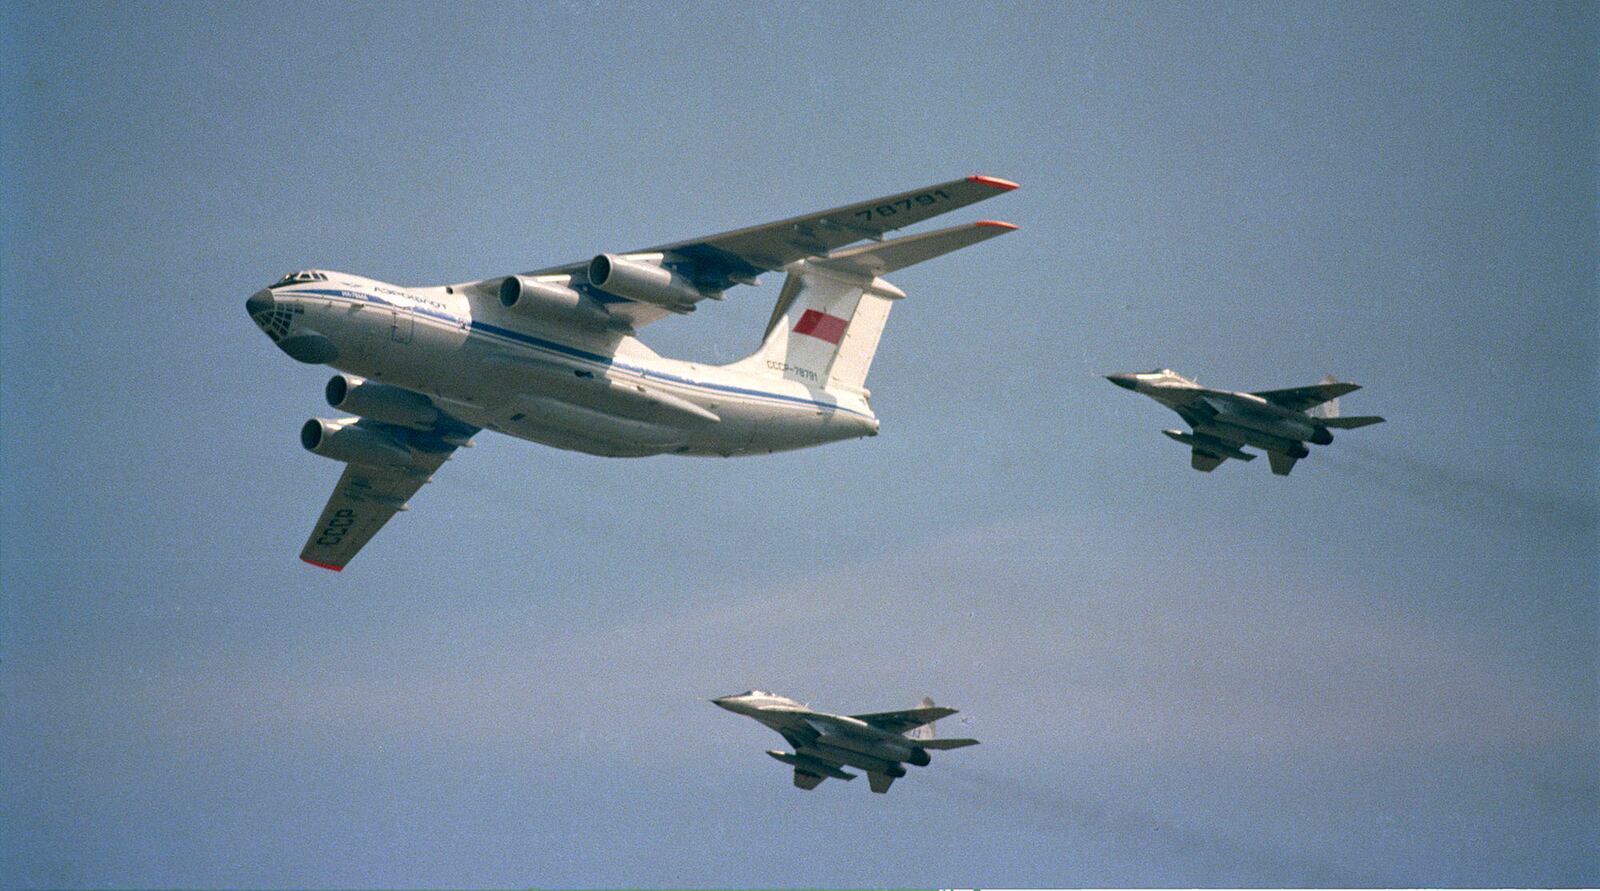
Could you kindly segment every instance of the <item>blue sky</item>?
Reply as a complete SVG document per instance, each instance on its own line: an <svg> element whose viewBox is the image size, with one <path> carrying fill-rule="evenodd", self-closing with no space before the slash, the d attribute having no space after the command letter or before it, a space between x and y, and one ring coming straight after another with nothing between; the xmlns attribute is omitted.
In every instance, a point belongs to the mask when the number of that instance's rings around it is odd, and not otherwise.
<svg viewBox="0 0 1600 891"><path fill-rule="evenodd" d="M1577 5L694 5L16 5L4 7L0 292L0 609L0 883L7 887L570 885L1593 885L1600 882L1600 580L1596 202L1597 14ZM605 460L482 435L342 574L313 571L294 558L339 469L297 446L298 424L319 412L325 371L288 361L245 318L244 297L286 271L317 265L410 285L461 281L757 223L973 173L1010 177L1023 187L967 213L1017 222L1020 232L896 275L903 289L870 379L881 436L767 458ZM1279 480L1258 462L1200 475L1158 430L1177 419L1097 375L1166 365L1228 389L1297 386L1333 373L1366 385L1343 406L1390 422L1345 435ZM856 782L801 793L762 751L780 739L705 702L756 685L842 712L900 708L928 694L963 711L942 730L983 739L874 797ZM727 362L753 349L777 291L774 282L645 333L666 354Z"/></svg>

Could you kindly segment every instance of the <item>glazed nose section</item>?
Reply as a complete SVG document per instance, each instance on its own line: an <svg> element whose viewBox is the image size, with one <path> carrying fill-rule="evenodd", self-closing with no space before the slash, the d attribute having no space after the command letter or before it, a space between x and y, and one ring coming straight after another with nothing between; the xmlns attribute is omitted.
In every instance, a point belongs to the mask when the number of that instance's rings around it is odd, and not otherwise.
<svg viewBox="0 0 1600 891"><path fill-rule="evenodd" d="M1135 376L1131 374L1112 374L1105 376L1109 381L1118 386L1126 389L1133 390L1137 389L1137 380Z"/></svg>
<svg viewBox="0 0 1600 891"><path fill-rule="evenodd" d="M247 314L253 318L260 314L269 312L275 308L275 299L269 289L262 289L249 297L246 302Z"/></svg>

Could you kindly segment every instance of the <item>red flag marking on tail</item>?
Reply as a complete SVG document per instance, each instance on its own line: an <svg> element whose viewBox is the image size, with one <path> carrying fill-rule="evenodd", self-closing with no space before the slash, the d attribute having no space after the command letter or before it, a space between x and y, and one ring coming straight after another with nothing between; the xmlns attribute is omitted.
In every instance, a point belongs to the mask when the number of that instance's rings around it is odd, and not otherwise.
<svg viewBox="0 0 1600 891"><path fill-rule="evenodd" d="M833 344L838 344L844 335L849 322L844 319L813 310L808 309L803 314L793 329L797 333L811 336Z"/></svg>

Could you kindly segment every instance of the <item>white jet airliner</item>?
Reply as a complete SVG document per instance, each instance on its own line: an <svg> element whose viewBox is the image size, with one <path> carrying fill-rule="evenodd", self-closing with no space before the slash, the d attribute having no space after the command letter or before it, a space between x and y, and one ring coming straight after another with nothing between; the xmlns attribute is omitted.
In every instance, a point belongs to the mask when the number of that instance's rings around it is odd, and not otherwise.
<svg viewBox="0 0 1600 891"><path fill-rule="evenodd" d="M971 177L765 225L513 275L433 287L402 287L344 273L316 270L293 273L247 299L248 314L278 346L296 360L338 368L325 390L329 405L357 417L309 420L300 433L305 449L348 464L300 556L309 564L339 571L461 445L483 428L561 448L607 456L760 454L877 434L878 426L864 383L892 302L906 295L881 276L1017 228L1009 223L982 221L890 240L884 234L1016 188L1014 183L984 175ZM707 365L661 357L634 337L640 327L668 315L686 313L737 284L756 284L759 273L781 270L788 274L758 351L729 365Z"/></svg>

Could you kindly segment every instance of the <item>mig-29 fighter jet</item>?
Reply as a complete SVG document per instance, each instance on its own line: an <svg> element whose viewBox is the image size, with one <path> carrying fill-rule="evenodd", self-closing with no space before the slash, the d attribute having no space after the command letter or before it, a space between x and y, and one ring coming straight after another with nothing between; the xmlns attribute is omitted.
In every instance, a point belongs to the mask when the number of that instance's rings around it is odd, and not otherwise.
<svg viewBox="0 0 1600 891"><path fill-rule="evenodd" d="M1250 462L1256 456L1241 450L1246 445L1266 450L1273 474L1288 476L1297 460L1308 456L1307 442L1324 446L1333 440L1330 428L1349 429L1384 422L1379 416L1339 417L1337 397L1361 388L1357 384L1338 381L1331 377L1313 386L1254 392L1236 392L1208 389L1165 368L1150 372L1107 375L1107 379L1118 386L1149 396L1179 414L1193 431L1162 430L1167 437L1192 447L1191 467L1207 473L1229 458Z"/></svg>
<svg viewBox="0 0 1600 891"><path fill-rule="evenodd" d="M856 775L841 769L847 765L867 772L871 791L885 794L894 780L905 775L905 763L924 767L930 763L929 750L959 748L978 744L976 739L936 739L930 730L934 721L958 713L953 709L934 706L927 698L918 709L847 716L817 712L796 701L764 691L754 690L745 693L721 697L711 701L726 710L750 717L779 732L795 751L768 750L767 755L794 768L794 786L804 790L813 789L828 777L851 781Z"/></svg>

